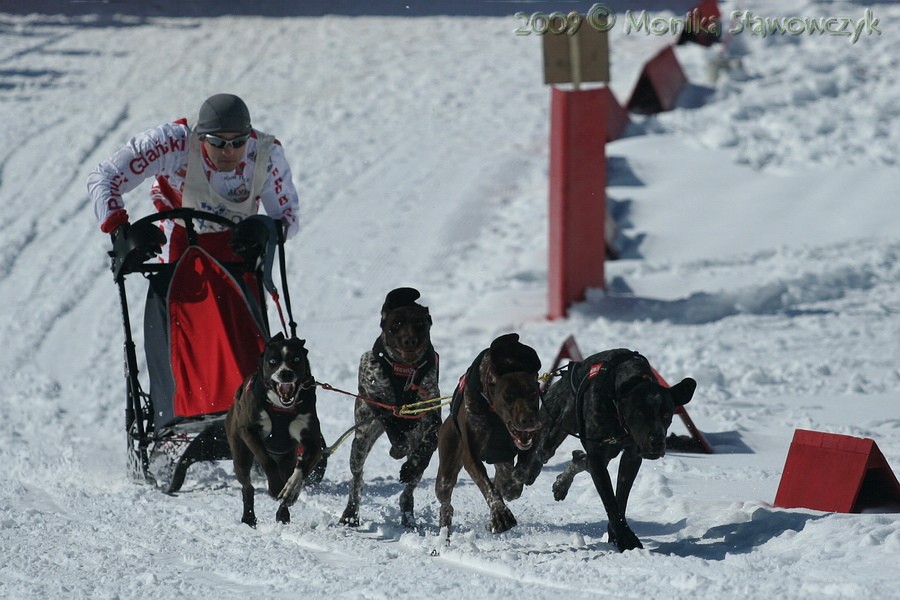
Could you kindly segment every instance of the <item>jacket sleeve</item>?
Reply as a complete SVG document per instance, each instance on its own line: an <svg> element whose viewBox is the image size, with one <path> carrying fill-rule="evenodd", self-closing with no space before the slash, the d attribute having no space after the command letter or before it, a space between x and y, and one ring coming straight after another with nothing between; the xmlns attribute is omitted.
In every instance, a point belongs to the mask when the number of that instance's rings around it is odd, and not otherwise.
<svg viewBox="0 0 900 600"><path fill-rule="evenodd" d="M295 235L299 228L299 199L293 182L291 169L286 159L282 145L276 140L272 147L270 158L271 168L269 175L261 192L261 201L266 212L272 219L281 219L287 224L286 237L289 239Z"/></svg>
<svg viewBox="0 0 900 600"><path fill-rule="evenodd" d="M174 173L186 163L189 129L183 121L168 123L141 133L131 138L128 143L109 158L98 165L88 174L87 187L102 231L110 232L128 219L124 198L125 194L135 189L148 178Z"/></svg>

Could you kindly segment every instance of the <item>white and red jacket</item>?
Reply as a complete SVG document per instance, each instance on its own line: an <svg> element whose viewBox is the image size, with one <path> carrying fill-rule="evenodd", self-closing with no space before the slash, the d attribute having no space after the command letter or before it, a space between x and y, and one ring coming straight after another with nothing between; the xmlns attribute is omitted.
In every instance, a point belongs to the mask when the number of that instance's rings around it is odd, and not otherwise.
<svg viewBox="0 0 900 600"><path fill-rule="evenodd" d="M90 172L87 183L101 230L108 233L129 220L123 196L151 177L155 179L150 192L156 210L162 211L185 206L227 217L236 222L258 212L260 203L270 217L284 221L288 239L297 232L299 201L282 145L271 136L253 130L240 163L234 171L222 172L217 170L209 160L197 136L193 135L185 119L153 128L135 136L121 149ZM165 261L177 259L187 242L183 227L166 220L162 225L169 241L160 258ZM214 254L218 246L227 255L227 234L214 224L197 223L198 230L209 243ZM257 157L269 157L257 165Z"/></svg>

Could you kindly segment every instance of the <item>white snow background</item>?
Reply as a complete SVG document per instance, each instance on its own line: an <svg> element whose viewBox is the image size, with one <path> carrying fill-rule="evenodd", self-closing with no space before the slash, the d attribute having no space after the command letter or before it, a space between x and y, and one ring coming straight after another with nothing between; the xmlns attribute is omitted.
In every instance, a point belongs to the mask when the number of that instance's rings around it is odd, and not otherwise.
<svg viewBox="0 0 900 600"><path fill-rule="evenodd" d="M607 263L607 291L594 290L562 320L547 321L549 89L542 83L541 39L515 35L517 10L588 10L590 3L445 3L446 12L429 3L334 3L336 15L290 2L79 2L0 1L0 301L0 556L0 598L815 598L900 598L900 516L896 513L837 514L772 506L793 433L798 428L873 438L896 473L900 465L900 235L897 188L900 177L900 5L801 0L722 3L722 11L749 10L763 17L878 17L880 35L734 35L726 53L733 67L713 81L709 65L722 57L723 47L679 46L675 51L691 83L672 112L633 119L625 137L608 144L608 208L618 221L622 260ZM357 360L377 337L378 312L387 290L415 285L434 316L433 339L441 358L442 392L448 394L478 352L499 334L516 331L549 368L564 338L574 335L585 354L623 346L641 351L670 383L690 375L700 383L687 411L717 449L710 455L672 452L659 461L644 463L630 500L629 521L646 548L619 554L606 541L606 516L588 475L578 476L567 500L555 503L549 487L578 441L570 438L512 508L520 525L499 536L486 531L487 505L465 472L454 493L455 529L448 547L440 541L434 486L436 454L415 497L419 531L399 527L399 462L390 459L383 438L368 459L360 528L337 525L349 489L348 442L331 457L323 485L302 494L286 527L274 523L275 502L258 490L258 529L240 524L240 494L228 462L195 465L182 491L173 497L126 478L122 328L117 294L108 265L109 238L99 231L85 188L86 172L139 131L195 112L205 97L225 90L245 98L258 128L278 134L293 166L302 205L301 233L287 245L291 296L318 380L355 390ZM614 93L624 102L644 61L670 39L617 28L610 33ZM318 405L326 437L331 441L352 424L352 399L320 389ZM132 218L152 212L146 185L129 197ZM130 302L139 324L144 288L135 280ZM677 417L672 432L686 433Z"/></svg>

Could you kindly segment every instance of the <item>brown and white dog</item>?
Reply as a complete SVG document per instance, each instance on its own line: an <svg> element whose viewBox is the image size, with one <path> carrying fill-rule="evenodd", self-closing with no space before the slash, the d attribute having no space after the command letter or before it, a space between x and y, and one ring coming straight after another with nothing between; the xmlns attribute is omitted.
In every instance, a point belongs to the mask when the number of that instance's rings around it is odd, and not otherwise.
<svg viewBox="0 0 900 600"><path fill-rule="evenodd" d="M235 474L242 487L243 513L241 521L255 528L257 521L254 508L254 489L250 479L254 458L268 478L268 495L281 501L275 517L278 522L286 523L290 521L289 507L295 503L307 478L320 461L324 446L316 408L315 381L311 373L305 341L294 337L287 339L280 333L267 342L261 355L259 369L248 377L235 393L235 400L226 417L225 429L233 460Z"/></svg>
<svg viewBox="0 0 900 600"><path fill-rule="evenodd" d="M440 410L429 410L416 415L402 416L396 413L402 405L439 398L438 356L432 345L430 334L432 321L428 308L417 303L420 294L415 288L396 288L387 294L381 310L380 333L372 349L361 356L358 377L359 396L355 403L354 413L356 430L350 454L351 483L346 507L339 522L349 526L358 526L364 463L377 439L386 432L391 443L390 456L395 459L407 458L400 468L400 481L405 484L399 500L402 525L407 528L415 528L413 494L437 446L438 431L441 424Z"/></svg>
<svg viewBox="0 0 900 600"><path fill-rule="evenodd" d="M519 342L518 334L512 333L497 337L488 348L481 352L461 380L454 395L450 415L441 427L438 446L440 460L435 487L436 495L440 503L440 525L449 537L453 513L451 498L460 470L464 467L483 495L490 510L489 530L494 533L505 532L518 523L504 501L519 498L524 484L513 477L514 461L530 448L541 427L539 415L540 403L540 389L538 374L541 364L535 350ZM484 463L495 464L495 479L491 482Z"/></svg>

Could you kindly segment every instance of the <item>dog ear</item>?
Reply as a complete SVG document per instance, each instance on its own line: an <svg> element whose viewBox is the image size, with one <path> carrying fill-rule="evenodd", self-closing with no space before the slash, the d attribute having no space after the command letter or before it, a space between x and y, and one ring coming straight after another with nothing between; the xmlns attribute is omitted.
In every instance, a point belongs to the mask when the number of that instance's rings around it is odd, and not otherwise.
<svg viewBox="0 0 900 600"><path fill-rule="evenodd" d="M541 367L541 362L536 352L530 347L519 342L519 336L515 332L498 337L494 340L490 347L491 360L497 375L502 376L509 373L522 371L537 373Z"/></svg>
<svg viewBox="0 0 900 600"><path fill-rule="evenodd" d="M279 332L269 340L272 342L281 342L285 340L285 335L281 332Z"/></svg>
<svg viewBox="0 0 900 600"><path fill-rule="evenodd" d="M401 287L393 290L387 294L382 309L382 314L390 311L398 307L412 305L421 295L419 291L410 287Z"/></svg>
<svg viewBox="0 0 900 600"><path fill-rule="evenodd" d="M697 385L695 380L691 378L686 378L670 388L674 403L679 406L682 406L690 402L691 400Z"/></svg>

